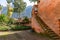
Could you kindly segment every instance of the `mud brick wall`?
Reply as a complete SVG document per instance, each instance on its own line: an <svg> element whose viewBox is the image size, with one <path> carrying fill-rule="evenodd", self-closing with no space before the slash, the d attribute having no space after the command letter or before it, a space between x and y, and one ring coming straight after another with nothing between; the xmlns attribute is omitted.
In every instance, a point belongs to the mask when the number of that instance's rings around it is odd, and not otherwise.
<svg viewBox="0 0 60 40"><path fill-rule="evenodd" d="M58 33L56 34L60 35L59 32L60 32L59 29L59 21L58 21L60 18L60 0L40 0L40 3L38 3L38 12L43 21L54 31L56 32L54 33Z"/></svg>
<svg viewBox="0 0 60 40"><path fill-rule="evenodd" d="M35 18L34 8L35 8L33 5L32 13L32 17L31 22L32 20L31 26L32 24L32 29L33 29L38 33L43 32L41 33L45 32L43 30L38 23Z"/></svg>

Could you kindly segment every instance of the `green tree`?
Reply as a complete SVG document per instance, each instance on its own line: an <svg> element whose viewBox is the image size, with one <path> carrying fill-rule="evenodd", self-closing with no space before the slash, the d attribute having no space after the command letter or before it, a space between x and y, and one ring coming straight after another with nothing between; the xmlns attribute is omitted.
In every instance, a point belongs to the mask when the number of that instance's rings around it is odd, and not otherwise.
<svg viewBox="0 0 60 40"><path fill-rule="evenodd" d="M13 0L6 0L9 5L12 1Z"/></svg>
<svg viewBox="0 0 60 40"><path fill-rule="evenodd" d="M24 16L24 18L23 22L29 23L29 18L26 16Z"/></svg>
<svg viewBox="0 0 60 40"><path fill-rule="evenodd" d="M2 24L3 23L7 23L8 21L8 19L6 15L2 14L0 16L0 23Z"/></svg>
<svg viewBox="0 0 60 40"><path fill-rule="evenodd" d="M0 4L0 13L1 15L2 6Z"/></svg>
<svg viewBox="0 0 60 40"><path fill-rule="evenodd" d="M14 12L17 12L18 14L19 19L20 17L20 13L23 12L26 7L26 2L25 2L22 0L14 0L14 4L13 2L14 6Z"/></svg>
<svg viewBox="0 0 60 40"><path fill-rule="evenodd" d="M29 0L30 2L34 2L34 3L38 1L36 0Z"/></svg>

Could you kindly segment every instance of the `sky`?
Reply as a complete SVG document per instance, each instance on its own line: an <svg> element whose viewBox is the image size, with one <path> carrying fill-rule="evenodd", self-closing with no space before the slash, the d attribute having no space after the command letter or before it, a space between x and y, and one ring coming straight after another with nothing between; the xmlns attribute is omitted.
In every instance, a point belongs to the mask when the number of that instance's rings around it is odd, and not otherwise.
<svg viewBox="0 0 60 40"><path fill-rule="evenodd" d="M4 6L7 6L7 4L6 0L0 0L0 4ZM30 3L30 1L29 0L25 0L23 1L27 3L27 6L30 6L31 4L31 6L35 3Z"/></svg>

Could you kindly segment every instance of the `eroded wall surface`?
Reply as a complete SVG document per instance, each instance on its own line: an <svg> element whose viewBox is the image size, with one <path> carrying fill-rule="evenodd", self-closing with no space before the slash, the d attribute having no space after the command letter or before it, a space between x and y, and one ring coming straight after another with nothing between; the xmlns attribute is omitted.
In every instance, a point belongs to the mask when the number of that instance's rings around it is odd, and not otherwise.
<svg viewBox="0 0 60 40"><path fill-rule="evenodd" d="M33 7L32 12L32 20L31 18L32 23L31 24L33 29L38 33L43 32L41 33L45 32L43 30L37 21L35 17L34 9L34 5Z"/></svg>
<svg viewBox="0 0 60 40"><path fill-rule="evenodd" d="M38 3L38 13L41 18L48 26L49 27L56 33L59 35L60 35L59 33L60 33L59 29L60 31L59 26L59 21L58 21L60 18L60 0L40 0L40 3Z"/></svg>

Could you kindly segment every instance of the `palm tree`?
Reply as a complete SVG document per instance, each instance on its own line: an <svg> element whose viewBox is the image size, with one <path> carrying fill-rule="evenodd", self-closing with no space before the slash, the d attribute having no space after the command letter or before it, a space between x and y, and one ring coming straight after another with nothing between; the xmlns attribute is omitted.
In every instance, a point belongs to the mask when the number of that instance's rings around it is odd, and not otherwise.
<svg viewBox="0 0 60 40"><path fill-rule="evenodd" d="M14 4L14 12L17 12L18 14L18 18L20 18L20 13L23 12L26 7L26 3L22 0L15 0L13 4Z"/></svg>

